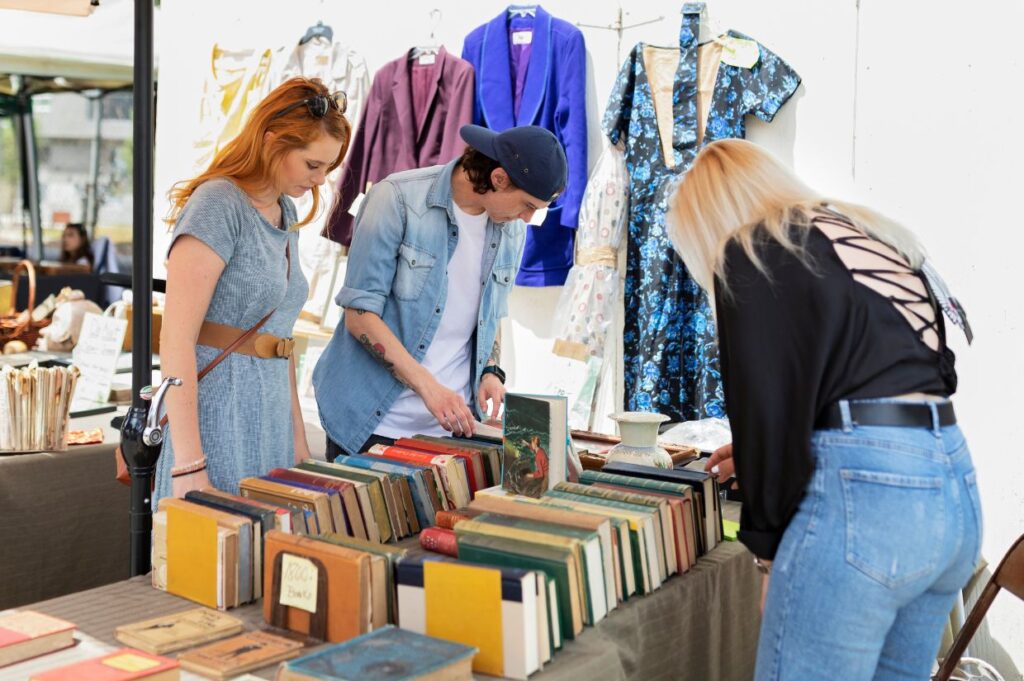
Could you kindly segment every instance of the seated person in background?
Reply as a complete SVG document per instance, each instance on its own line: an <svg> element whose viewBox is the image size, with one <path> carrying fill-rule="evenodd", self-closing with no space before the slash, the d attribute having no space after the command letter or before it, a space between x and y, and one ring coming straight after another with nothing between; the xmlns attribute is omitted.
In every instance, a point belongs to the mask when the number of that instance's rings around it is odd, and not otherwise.
<svg viewBox="0 0 1024 681"><path fill-rule="evenodd" d="M87 265L91 268L93 267L93 254L88 233L82 223L68 223L65 228L62 237L60 262L68 264Z"/></svg>

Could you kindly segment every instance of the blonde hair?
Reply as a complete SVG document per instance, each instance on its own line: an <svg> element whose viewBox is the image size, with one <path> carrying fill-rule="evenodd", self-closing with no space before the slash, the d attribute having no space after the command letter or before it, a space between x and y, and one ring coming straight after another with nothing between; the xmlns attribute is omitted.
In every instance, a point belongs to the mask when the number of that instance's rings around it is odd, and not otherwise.
<svg viewBox="0 0 1024 681"><path fill-rule="evenodd" d="M805 184L789 169L763 148L744 140L730 139L712 142L698 154L691 169L686 172L671 198L666 222L669 237L691 275L709 294L713 293L715 276L719 278L723 293L725 284L724 252L731 241L739 243L753 264L770 277L756 250L757 237L767 236L811 265L803 247L811 225L812 211L823 204L845 216L866 234L890 246L905 257L913 268L918 269L924 261L924 251L914 234L896 222L864 206L823 197Z"/></svg>

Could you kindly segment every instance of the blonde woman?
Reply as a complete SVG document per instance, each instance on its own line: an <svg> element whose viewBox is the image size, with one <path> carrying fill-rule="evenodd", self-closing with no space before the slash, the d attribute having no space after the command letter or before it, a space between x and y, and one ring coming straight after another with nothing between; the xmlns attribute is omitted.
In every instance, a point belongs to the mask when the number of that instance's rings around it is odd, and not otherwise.
<svg viewBox="0 0 1024 681"><path fill-rule="evenodd" d="M673 200L670 230L672 241L696 281L714 294L726 401L733 435L733 460L744 499L739 539L753 552L766 577L756 679L810 680L927 679L938 651L944 619L971 573L980 548L981 518L973 465L949 398L957 386L953 353L947 348L943 309L970 334L958 306L924 262L923 248L909 231L867 208L820 197L765 151L746 141L727 139L706 146L682 181Z"/></svg>

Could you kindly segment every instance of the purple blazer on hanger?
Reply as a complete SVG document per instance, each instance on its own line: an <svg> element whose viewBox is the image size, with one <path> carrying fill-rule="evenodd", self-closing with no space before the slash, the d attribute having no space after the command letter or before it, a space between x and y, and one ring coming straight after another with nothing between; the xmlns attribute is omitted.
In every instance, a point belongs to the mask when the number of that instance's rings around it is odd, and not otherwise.
<svg viewBox="0 0 1024 681"><path fill-rule="evenodd" d="M568 163L568 182L564 192L553 204L542 226L528 228L523 260L515 283L528 286L559 286L563 284L573 263L574 237L580 207L587 181L587 133L585 88L586 62L584 39L580 30L566 21L553 17L539 6L531 6L532 16L524 9L514 13L512 7L470 33L464 41L463 56L476 70L476 95L473 110L474 123L502 132L514 126L535 125L551 130L563 145Z"/></svg>
<svg viewBox="0 0 1024 681"><path fill-rule="evenodd" d="M351 244L355 218L348 212L355 199L371 185L396 172L446 163L460 156L465 146L459 135L459 128L471 122L474 85L473 67L467 62L449 53L442 46L433 64L421 64L407 54L385 65L376 73L343 166L338 188L338 196L326 226L327 237L346 246Z"/></svg>

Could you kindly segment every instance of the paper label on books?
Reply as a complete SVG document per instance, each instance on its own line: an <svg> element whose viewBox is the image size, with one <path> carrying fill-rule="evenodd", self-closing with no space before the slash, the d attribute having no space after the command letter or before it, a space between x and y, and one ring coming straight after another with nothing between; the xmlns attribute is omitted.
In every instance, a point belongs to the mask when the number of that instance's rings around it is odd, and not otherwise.
<svg viewBox="0 0 1024 681"><path fill-rule="evenodd" d="M366 196L366 193L359 193L353 201L348 211L351 216L356 217L359 211L361 205Z"/></svg>
<svg viewBox="0 0 1024 681"><path fill-rule="evenodd" d="M527 45L532 44L533 31L514 31L512 34L512 45Z"/></svg>
<svg viewBox="0 0 1024 681"><path fill-rule="evenodd" d="M81 371L76 387L71 408L72 411L93 406L97 403L107 403L127 327L127 320L92 313L88 313L84 317L79 340L72 354L72 361Z"/></svg>
<svg viewBox="0 0 1024 681"><path fill-rule="evenodd" d="M757 42L752 40L732 37L725 37L722 42L723 49L721 56L721 61L726 64L742 68L750 69L756 64L759 58L759 47Z"/></svg>
<svg viewBox="0 0 1024 681"><path fill-rule="evenodd" d="M160 666L161 662L145 657L130 653L117 655L101 660L102 664L122 671L131 672L140 672Z"/></svg>
<svg viewBox="0 0 1024 681"><path fill-rule="evenodd" d="M311 613L316 613L318 568L310 560L286 553L282 556L280 602L281 604L301 609Z"/></svg>

